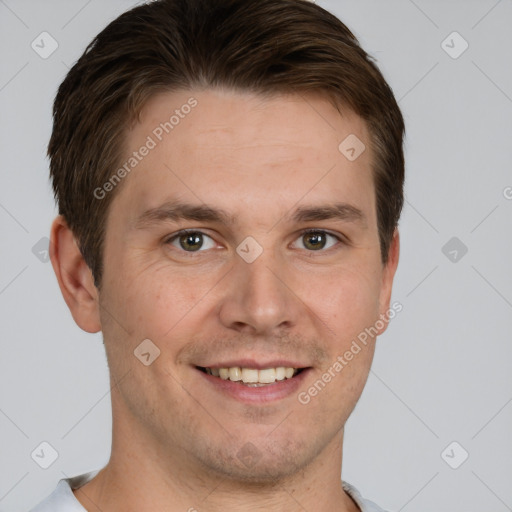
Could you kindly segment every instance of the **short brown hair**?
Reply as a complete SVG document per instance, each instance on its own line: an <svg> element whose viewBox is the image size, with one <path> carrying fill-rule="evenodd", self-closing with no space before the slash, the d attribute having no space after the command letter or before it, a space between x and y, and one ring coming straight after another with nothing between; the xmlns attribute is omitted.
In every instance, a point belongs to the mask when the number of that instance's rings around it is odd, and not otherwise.
<svg viewBox="0 0 512 512"><path fill-rule="evenodd" d="M380 245L383 263L387 262L389 247L403 204L404 161L402 145L404 133L404 122L393 93L373 61L361 47L353 34L339 19L317 5L305 0L158 0L127 11L108 25L90 44L60 85L53 107L54 126L48 149L50 173L59 210L73 232L86 262L92 271L96 285L100 285L102 270L102 249L108 208L116 191L99 200L94 198L93 191L108 181L119 164L124 147L127 129L137 118L146 101L157 92L221 87L236 90L267 94L316 92L326 95L334 104L348 107L365 120L370 132Z"/></svg>

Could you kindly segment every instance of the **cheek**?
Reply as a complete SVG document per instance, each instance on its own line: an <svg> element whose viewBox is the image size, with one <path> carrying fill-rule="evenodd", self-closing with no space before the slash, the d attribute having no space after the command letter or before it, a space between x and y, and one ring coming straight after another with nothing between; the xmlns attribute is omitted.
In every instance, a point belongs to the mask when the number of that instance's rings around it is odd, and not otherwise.
<svg viewBox="0 0 512 512"><path fill-rule="evenodd" d="M144 337L159 339L187 318L194 310L200 306L201 299L208 291L207 283L200 284L201 280L189 280L177 274L166 272L147 272L141 273L141 274L121 290L118 295L123 314L133 331Z"/></svg>
<svg viewBox="0 0 512 512"><path fill-rule="evenodd" d="M318 286L313 287L308 291L309 305L333 332L338 340L344 340L355 335L374 321L378 317L379 307L379 289L374 276L368 278L368 273L354 271L340 270L337 275L324 278Z"/></svg>

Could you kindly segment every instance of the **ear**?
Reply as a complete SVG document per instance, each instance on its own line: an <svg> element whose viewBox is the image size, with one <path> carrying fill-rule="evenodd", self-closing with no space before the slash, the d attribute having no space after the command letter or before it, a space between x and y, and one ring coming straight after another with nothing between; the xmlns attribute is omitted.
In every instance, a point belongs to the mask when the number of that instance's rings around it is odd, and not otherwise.
<svg viewBox="0 0 512 512"><path fill-rule="evenodd" d="M383 268L382 276L381 289L379 299L379 314L381 319L383 319L385 324L378 334L382 334L386 329L388 324L390 304L393 282L399 259L399 252L400 246L398 229L395 229L389 249L387 262Z"/></svg>
<svg viewBox="0 0 512 512"><path fill-rule="evenodd" d="M94 333L101 330L98 290L94 284L94 280L90 269L85 262L76 242L73 234L62 216L58 216L54 221L51 228L50 245L50 258L64 299L77 325L87 332Z"/></svg>

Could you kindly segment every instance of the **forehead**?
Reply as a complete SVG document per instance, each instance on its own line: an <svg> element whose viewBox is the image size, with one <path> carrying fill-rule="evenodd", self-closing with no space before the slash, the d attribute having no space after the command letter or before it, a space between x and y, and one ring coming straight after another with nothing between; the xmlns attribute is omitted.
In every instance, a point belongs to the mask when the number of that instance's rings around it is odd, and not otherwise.
<svg viewBox="0 0 512 512"><path fill-rule="evenodd" d="M342 105L335 107L327 96L318 92L314 93L280 94L263 94L222 89L208 89L200 91L186 91L164 92L153 95L142 108L138 122L128 134L129 141L147 134L150 129L157 139L172 134L172 138L179 138L182 142L193 134L197 141L202 139L206 145L210 142L230 144L247 141L248 136L253 140L280 142L288 140L292 142L304 139L313 143L330 134L325 142L329 143L343 134L357 133L363 137L367 136L366 122L349 108Z"/></svg>
<svg viewBox="0 0 512 512"><path fill-rule="evenodd" d="M288 206L306 199L309 204L321 197L323 203L330 200L356 202L361 210L366 208L368 217L372 216L373 185L368 130L363 120L348 109L337 110L327 98L310 95L277 95L264 97L256 94L217 90L162 92L149 100L143 109L138 122L127 134L125 159L139 158L126 179L121 194L134 212L154 207L171 198L213 204L230 203L234 215L243 206L263 214L270 206ZM355 150L357 158L349 158Z"/></svg>

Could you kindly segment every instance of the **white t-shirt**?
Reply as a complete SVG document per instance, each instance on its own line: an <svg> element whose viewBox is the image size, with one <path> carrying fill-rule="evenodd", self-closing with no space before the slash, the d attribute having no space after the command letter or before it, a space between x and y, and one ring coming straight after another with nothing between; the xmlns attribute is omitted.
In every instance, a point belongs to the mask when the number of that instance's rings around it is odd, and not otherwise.
<svg viewBox="0 0 512 512"><path fill-rule="evenodd" d="M73 494L72 489L77 489L89 481L97 475L100 469L92 472L66 479L61 479L53 493L40 503L28 512L86 512L86 510L80 503ZM352 498L359 507L362 512L386 512L374 503L363 498L356 488L346 482L342 481L343 488Z"/></svg>

